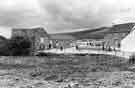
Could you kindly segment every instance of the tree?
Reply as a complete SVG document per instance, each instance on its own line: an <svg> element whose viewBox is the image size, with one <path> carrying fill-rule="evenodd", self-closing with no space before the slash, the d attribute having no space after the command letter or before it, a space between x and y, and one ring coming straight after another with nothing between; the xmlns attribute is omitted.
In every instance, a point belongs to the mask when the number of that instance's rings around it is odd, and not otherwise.
<svg viewBox="0 0 135 88"><path fill-rule="evenodd" d="M16 36L18 37L11 38L9 46L9 48L11 51L11 55L14 56L26 56L30 55L31 49L31 43L29 39L27 38Z"/></svg>

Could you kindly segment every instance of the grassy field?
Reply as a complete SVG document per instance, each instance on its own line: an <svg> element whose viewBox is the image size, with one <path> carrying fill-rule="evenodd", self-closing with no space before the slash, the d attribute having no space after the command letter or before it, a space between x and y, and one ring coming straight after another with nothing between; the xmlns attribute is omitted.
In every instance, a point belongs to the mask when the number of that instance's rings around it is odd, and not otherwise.
<svg viewBox="0 0 135 88"><path fill-rule="evenodd" d="M0 78L5 77L0 80L0 86L2 86L5 88L70 88L74 82L77 83L75 88L103 88L102 85L105 88L115 88L115 86L118 88L131 88L125 86L125 82L128 82L126 81L121 80L129 75L126 74L135 75L131 72L135 71L128 68L134 65L133 64L129 64L127 59L113 56L101 55L90 55L88 56L68 56L48 57L1 57L0 60ZM4 79L10 81L6 81L4 86L3 81ZM63 87L68 85L67 84L72 84L67 86L69 87ZM18 79L19 83L15 83ZM134 79L135 79L135 77L130 77ZM120 86L123 85L123 87Z"/></svg>

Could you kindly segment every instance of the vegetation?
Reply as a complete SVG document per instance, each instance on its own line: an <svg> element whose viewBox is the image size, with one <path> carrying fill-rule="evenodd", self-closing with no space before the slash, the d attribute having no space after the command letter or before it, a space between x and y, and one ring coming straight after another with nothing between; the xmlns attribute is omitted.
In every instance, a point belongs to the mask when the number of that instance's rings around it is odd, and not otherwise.
<svg viewBox="0 0 135 88"><path fill-rule="evenodd" d="M30 55L31 47L31 43L29 39L25 39L24 37L14 37L16 38L12 38L10 41L9 45L8 45L11 52L11 55L14 56L26 56Z"/></svg>
<svg viewBox="0 0 135 88"><path fill-rule="evenodd" d="M11 52L8 48L9 42L7 39L6 41L2 41L0 44L0 56L9 56Z"/></svg>
<svg viewBox="0 0 135 88"><path fill-rule="evenodd" d="M5 57L1 57L0 60L0 64L1 78L0 86L4 86L6 88L56 88L134 88L128 86L135 86L134 82L135 80L135 73L132 71L127 70L129 69L123 69L123 67L130 67L128 63L127 64L127 59L108 55L101 55L91 54L93 55L85 56L78 56L70 57L72 56L54 57Z"/></svg>
<svg viewBox="0 0 135 88"><path fill-rule="evenodd" d="M26 56L30 55L31 43L29 40L22 37L14 37L16 38L6 39L1 38L0 45L0 56Z"/></svg>
<svg viewBox="0 0 135 88"><path fill-rule="evenodd" d="M3 56L8 56L10 52L8 49L8 41L9 43L8 39L4 38L6 37L0 36L0 55Z"/></svg>

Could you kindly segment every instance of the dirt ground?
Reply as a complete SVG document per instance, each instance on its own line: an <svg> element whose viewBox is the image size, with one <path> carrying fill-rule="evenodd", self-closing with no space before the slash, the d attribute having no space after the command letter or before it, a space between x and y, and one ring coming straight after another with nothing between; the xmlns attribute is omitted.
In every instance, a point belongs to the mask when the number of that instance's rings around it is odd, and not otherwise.
<svg viewBox="0 0 135 88"><path fill-rule="evenodd" d="M90 55L88 56L70 56L40 57L0 57L0 88L134 88L135 86L135 72L134 74L135 69L134 64L128 62L128 60L124 58L115 57L115 56L95 55Z"/></svg>

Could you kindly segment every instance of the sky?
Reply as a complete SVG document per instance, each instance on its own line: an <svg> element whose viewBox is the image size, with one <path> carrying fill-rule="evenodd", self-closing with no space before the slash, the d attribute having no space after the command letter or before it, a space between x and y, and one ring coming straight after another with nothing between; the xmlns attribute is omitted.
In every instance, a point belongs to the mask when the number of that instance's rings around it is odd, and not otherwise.
<svg viewBox="0 0 135 88"><path fill-rule="evenodd" d="M102 26L109 26L113 24L125 23L130 22L135 22L135 0L0 0L0 35L2 35L6 37L10 37L12 28L21 28L38 27L40 26L45 28L45 30L49 33L68 32L82 30L86 28L96 28Z"/></svg>

